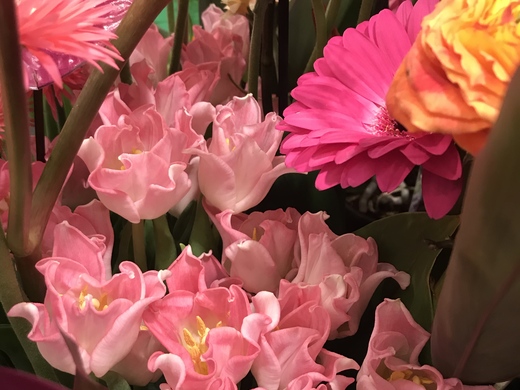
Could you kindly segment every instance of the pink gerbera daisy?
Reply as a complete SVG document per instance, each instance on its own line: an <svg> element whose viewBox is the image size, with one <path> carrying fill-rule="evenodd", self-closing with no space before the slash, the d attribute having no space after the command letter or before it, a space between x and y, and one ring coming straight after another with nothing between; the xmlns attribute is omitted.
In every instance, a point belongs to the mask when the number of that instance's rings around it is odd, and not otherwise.
<svg viewBox="0 0 520 390"><path fill-rule="evenodd" d="M284 111L285 119L277 128L292 133L282 142L281 151L287 155L285 164L302 172L320 170L316 180L316 187L321 190L340 184L343 188L358 186L374 176L380 189L385 192L394 191L416 165L422 166L422 191L426 209L431 218L440 218L450 210L460 195L462 168L458 152L449 135L409 133L388 114L385 104L385 96L396 71L419 31L422 18L434 9L437 0L419 0L415 6L408 0L401 4L394 14L391 10L384 10L356 28L347 29L343 36L333 37L324 48L324 57L314 63L315 72L302 75L291 95L297 100Z"/></svg>
<svg viewBox="0 0 520 390"><path fill-rule="evenodd" d="M113 67L118 67L113 59L122 60L119 54L109 40L117 37L112 31L116 28L124 13L133 0L16 0L18 25L21 44L24 48L23 57L24 65L28 78L28 87L37 88L54 81L58 87L62 87L61 76L71 71L83 61L87 62L98 68L97 61L102 61Z"/></svg>

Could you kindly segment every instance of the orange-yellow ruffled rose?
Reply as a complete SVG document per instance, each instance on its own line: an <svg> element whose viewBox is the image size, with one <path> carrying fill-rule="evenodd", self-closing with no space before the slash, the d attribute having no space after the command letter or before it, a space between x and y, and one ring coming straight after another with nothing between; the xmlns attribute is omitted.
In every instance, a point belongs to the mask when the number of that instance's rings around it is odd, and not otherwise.
<svg viewBox="0 0 520 390"><path fill-rule="evenodd" d="M452 134L459 145L473 154L477 153L484 144L490 129L498 116L505 93L511 78L520 61L520 1L502 0L441 0L433 12L423 20L422 29L395 76L387 96L387 104L390 114L410 131L442 132Z"/></svg>

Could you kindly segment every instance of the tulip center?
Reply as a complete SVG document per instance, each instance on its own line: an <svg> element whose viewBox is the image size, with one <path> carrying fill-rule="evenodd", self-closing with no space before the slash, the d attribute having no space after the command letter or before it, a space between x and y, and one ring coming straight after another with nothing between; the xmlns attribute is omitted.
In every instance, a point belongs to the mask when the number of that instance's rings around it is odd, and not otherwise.
<svg viewBox="0 0 520 390"><path fill-rule="evenodd" d="M374 120L372 124L369 126L375 134L380 135L390 136L402 138L415 139L415 137L406 131L406 129L398 122L390 116L386 107L381 107Z"/></svg>
<svg viewBox="0 0 520 390"><path fill-rule="evenodd" d="M418 372L411 370L405 370L403 371L392 371L386 379L387 381L391 382L399 380L407 380L421 386L425 389L435 389L430 385L434 385L434 381Z"/></svg>
<svg viewBox="0 0 520 390"><path fill-rule="evenodd" d="M139 154L143 153L143 151L139 149L135 148L134 147L130 153L131 154ZM120 170L124 170L126 169L123 163L120 167Z"/></svg>
<svg viewBox="0 0 520 390"><path fill-rule="evenodd" d="M78 305L80 310L84 310L86 307L89 300L97 311L102 311L107 309L109 303L108 300L108 295L105 293L103 293L97 298L88 292L88 286L85 286L81 292L78 298Z"/></svg>
<svg viewBox="0 0 520 390"><path fill-rule="evenodd" d="M195 371L200 374L207 375L208 373L208 367L202 356L208 349L206 342L207 335L209 334L210 328L208 328L202 318L196 315L197 330L197 334L194 336L187 328L183 328L183 336L184 346L190 355ZM216 327L222 326L222 322L218 322Z"/></svg>

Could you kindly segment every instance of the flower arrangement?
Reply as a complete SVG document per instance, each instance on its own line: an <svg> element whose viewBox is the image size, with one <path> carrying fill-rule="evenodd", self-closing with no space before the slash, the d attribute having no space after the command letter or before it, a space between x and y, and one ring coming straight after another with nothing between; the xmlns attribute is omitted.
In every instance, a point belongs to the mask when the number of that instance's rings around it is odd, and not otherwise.
<svg viewBox="0 0 520 390"><path fill-rule="evenodd" d="M519 155L519 3L512 0L359 0L222 0L5 0L0 3L0 304L0 374L3 389L218 390L470 390L517 389L520 370L518 243L520 230L517 200ZM159 15L167 15L167 25L156 24Z"/></svg>

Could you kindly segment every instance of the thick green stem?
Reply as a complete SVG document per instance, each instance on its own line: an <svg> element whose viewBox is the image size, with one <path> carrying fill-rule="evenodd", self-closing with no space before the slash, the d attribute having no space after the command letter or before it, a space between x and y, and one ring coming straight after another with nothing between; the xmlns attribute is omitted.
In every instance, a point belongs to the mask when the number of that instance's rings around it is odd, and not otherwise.
<svg viewBox="0 0 520 390"><path fill-rule="evenodd" d="M0 270L0 302L7 313L14 305L26 301L18 281L15 269L5 238L4 231L0 225ZM36 374L41 377L57 382L58 380L53 369L42 357L35 343L29 340L27 336L32 327L25 319L16 317L9 317L9 321L27 356Z"/></svg>
<svg viewBox="0 0 520 390"><path fill-rule="evenodd" d="M214 244L211 226L211 222L203 206L201 198L197 204L195 219L189 240L189 245L191 246L193 254L196 256L206 253L213 248Z"/></svg>
<svg viewBox="0 0 520 390"><path fill-rule="evenodd" d="M327 24L327 30L328 38L336 25L336 20L339 12L341 1L339 0L330 0L325 13Z"/></svg>
<svg viewBox="0 0 520 390"><path fill-rule="evenodd" d="M29 246L28 239L28 234L32 196L32 183L31 160L29 130L29 120L22 64L21 49L19 42L15 0L1 0L0 5L0 88L3 104L7 153L9 161L10 189L10 199L8 225L8 238L9 246L16 255L26 254Z"/></svg>
<svg viewBox="0 0 520 390"><path fill-rule="evenodd" d="M247 79L248 91L257 99L258 97L258 80L260 69L262 35L262 33L266 11L271 0L257 0L253 13L254 17L251 38L248 69L248 81Z"/></svg>
<svg viewBox="0 0 520 390"><path fill-rule="evenodd" d="M189 0L179 0L178 4L178 8L177 19L174 32L174 41L172 51L172 55L170 64L169 73L172 74L180 70L180 64L181 54L183 43L184 34L185 34L188 16L189 4Z"/></svg>
<svg viewBox="0 0 520 390"><path fill-rule="evenodd" d="M169 32L172 33L174 32L175 28L175 17L174 4L174 0L172 0L168 3L167 10L168 24Z"/></svg>
<svg viewBox="0 0 520 390"><path fill-rule="evenodd" d="M121 69L120 78L122 83L129 85L130 85L133 83L132 76L130 69L130 65L128 61L123 65L123 66Z"/></svg>
<svg viewBox="0 0 520 390"><path fill-rule="evenodd" d="M143 272L147 271L147 260L145 246L145 239L144 220L141 220L139 223L135 224L132 223L132 239L133 249L134 261L139 267Z"/></svg>
<svg viewBox="0 0 520 390"><path fill-rule="evenodd" d="M59 138L40 179L34 193L31 217L32 226L29 233L30 249L36 248L41 240L51 211L62 187L68 172L85 136L88 129L120 71L102 63L103 73L95 69L87 81L60 134ZM126 61L142 37L169 0L134 0L116 32L119 38L113 42L123 58ZM120 67L123 62L117 63Z"/></svg>
<svg viewBox="0 0 520 390"><path fill-rule="evenodd" d="M155 242L155 261L154 268L157 270L167 269L177 257L177 252L174 240L170 231L166 217L166 215L163 215L153 220L153 227Z"/></svg>
<svg viewBox="0 0 520 390"><path fill-rule="evenodd" d="M374 0L362 0L357 22L358 24L364 21L369 20L372 14L372 10L374 5Z"/></svg>
<svg viewBox="0 0 520 390"><path fill-rule="evenodd" d="M323 55L323 49L327 43L328 37L328 28L327 21L323 4L321 0L312 0L312 3L315 20L316 30L316 42L312 53L306 66L305 72L310 72L313 68L314 62Z"/></svg>

